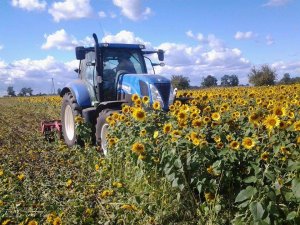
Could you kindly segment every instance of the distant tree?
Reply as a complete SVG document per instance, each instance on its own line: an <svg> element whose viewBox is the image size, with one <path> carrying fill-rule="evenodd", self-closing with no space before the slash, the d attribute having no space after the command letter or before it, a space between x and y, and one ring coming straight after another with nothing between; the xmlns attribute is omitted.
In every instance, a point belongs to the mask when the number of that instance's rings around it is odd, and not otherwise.
<svg viewBox="0 0 300 225"><path fill-rule="evenodd" d="M60 95L62 90L60 89L62 88L58 88L57 90L57 94Z"/></svg>
<svg viewBox="0 0 300 225"><path fill-rule="evenodd" d="M188 77L184 77L183 75L172 75L171 79L171 83L174 88L181 89L188 89L190 86L190 81Z"/></svg>
<svg viewBox="0 0 300 225"><path fill-rule="evenodd" d="M292 83L292 78L291 78L289 73L285 73L283 76L283 78L278 82L281 84L288 84Z"/></svg>
<svg viewBox="0 0 300 225"><path fill-rule="evenodd" d="M9 86L7 89L8 96L16 96L15 92L13 88L13 86Z"/></svg>
<svg viewBox="0 0 300 225"><path fill-rule="evenodd" d="M23 87L20 91L19 96L26 96L27 90L27 88Z"/></svg>
<svg viewBox="0 0 300 225"><path fill-rule="evenodd" d="M18 96L26 96L28 94L30 96L34 95L31 93L33 92L32 88L28 87L30 88L24 87L20 90L20 94L19 92Z"/></svg>
<svg viewBox="0 0 300 225"><path fill-rule="evenodd" d="M32 94L33 90L33 89L29 87L30 88L26 88L28 89L26 90L29 95L30 96L34 95Z"/></svg>
<svg viewBox="0 0 300 225"><path fill-rule="evenodd" d="M248 74L249 82L255 86L272 85L276 84L275 83L275 80L277 76L276 71L271 69L268 65L264 65L260 68L262 69L257 69L254 67L252 68L250 73Z"/></svg>
<svg viewBox="0 0 300 225"><path fill-rule="evenodd" d="M213 77L215 76L209 75L208 76L204 78L201 84L203 87L208 87L217 86L217 78Z"/></svg>
<svg viewBox="0 0 300 225"><path fill-rule="evenodd" d="M223 75L225 76L221 77L221 86L238 86L239 82L239 80L237 76L238 75Z"/></svg>

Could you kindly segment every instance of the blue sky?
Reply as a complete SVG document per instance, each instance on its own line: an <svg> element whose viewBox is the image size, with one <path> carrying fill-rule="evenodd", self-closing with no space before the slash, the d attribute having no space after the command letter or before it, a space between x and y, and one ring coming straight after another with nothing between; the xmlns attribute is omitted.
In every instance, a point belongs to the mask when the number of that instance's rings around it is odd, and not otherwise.
<svg viewBox="0 0 300 225"><path fill-rule="evenodd" d="M51 89L51 78L54 78L55 88L60 88L77 77L73 71L78 65L75 56L74 47L80 45L89 46L93 44L92 33L96 33L102 42L144 43L150 49L160 48L166 51L165 62L166 66L157 68L157 72L168 77L172 75L183 75L189 77L192 85L200 85L202 78L208 75L213 75L219 80L225 74L237 74L242 85L248 83L247 75L253 66L259 67L263 64L268 64L277 71L279 80L286 71L293 76L300 76L300 0L147 0L1 0L0 5L0 96L6 94L7 86L12 85L17 93L23 87L31 87L35 93L49 93Z"/></svg>

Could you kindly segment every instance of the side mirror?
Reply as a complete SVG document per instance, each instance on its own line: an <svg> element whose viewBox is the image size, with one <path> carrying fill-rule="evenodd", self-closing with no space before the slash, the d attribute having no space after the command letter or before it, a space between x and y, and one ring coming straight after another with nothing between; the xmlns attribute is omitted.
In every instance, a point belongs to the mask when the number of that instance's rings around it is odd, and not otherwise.
<svg viewBox="0 0 300 225"><path fill-rule="evenodd" d="M76 47L75 50L76 54L76 58L77 60L81 60L85 59L85 48L82 46L78 46L80 47Z"/></svg>
<svg viewBox="0 0 300 225"><path fill-rule="evenodd" d="M164 61L164 51L160 49L157 51L159 61Z"/></svg>
<svg viewBox="0 0 300 225"><path fill-rule="evenodd" d="M161 67L165 66L165 63L161 62L163 63L152 63L152 66L161 66Z"/></svg>

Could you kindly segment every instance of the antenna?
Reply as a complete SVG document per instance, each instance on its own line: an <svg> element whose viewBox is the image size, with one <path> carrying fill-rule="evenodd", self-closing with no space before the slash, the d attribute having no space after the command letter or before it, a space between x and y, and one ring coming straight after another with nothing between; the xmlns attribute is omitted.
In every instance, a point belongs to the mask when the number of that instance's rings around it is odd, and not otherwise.
<svg viewBox="0 0 300 225"><path fill-rule="evenodd" d="M55 91L54 78L52 78L52 85L50 94L51 94L55 95Z"/></svg>

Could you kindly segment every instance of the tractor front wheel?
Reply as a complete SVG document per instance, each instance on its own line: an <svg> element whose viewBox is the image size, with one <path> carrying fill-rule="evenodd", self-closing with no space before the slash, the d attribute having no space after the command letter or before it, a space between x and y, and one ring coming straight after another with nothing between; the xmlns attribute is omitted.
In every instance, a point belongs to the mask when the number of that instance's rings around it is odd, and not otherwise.
<svg viewBox="0 0 300 225"><path fill-rule="evenodd" d="M106 156L108 152L107 147L107 136L109 124L108 123L106 120L106 118L113 114L115 112L117 112L117 110L115 110L105 109L99 113L99 115L97 119L96 128L96 134L95 132L96 139L96 143L100 146L104 156Z"/></svg>
<svg viewBox="0 0 300 225"><path fill-rule="evenodd" d="M61 114L62 130L63 136L66 144L70 147L74 145L77 141L76 133L75 128L75 117L81 115L81 109L72 93L68 92L63 96Z"/></svg>

